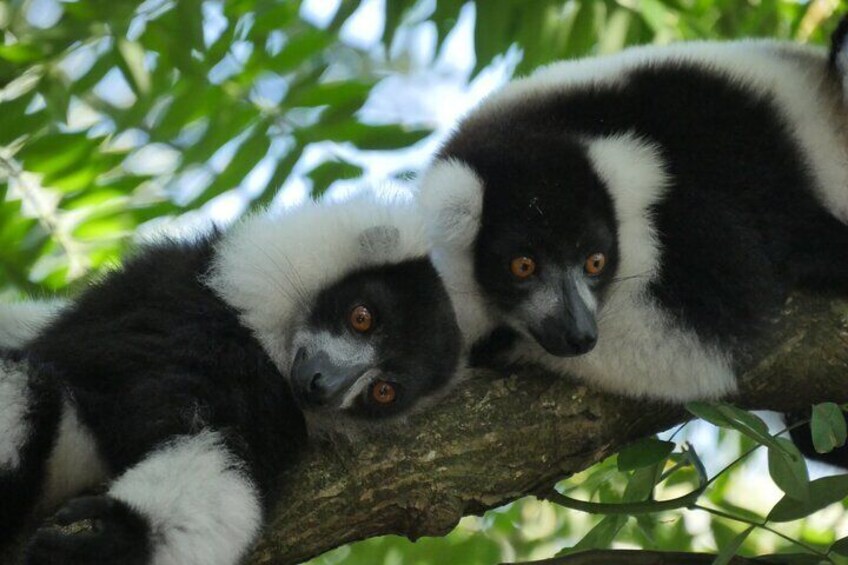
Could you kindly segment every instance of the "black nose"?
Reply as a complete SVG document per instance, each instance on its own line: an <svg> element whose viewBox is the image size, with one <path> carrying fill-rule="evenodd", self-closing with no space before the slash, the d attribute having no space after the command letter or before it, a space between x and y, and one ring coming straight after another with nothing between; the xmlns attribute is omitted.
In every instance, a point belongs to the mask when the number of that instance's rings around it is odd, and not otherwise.
<svg viewBox="0 0 848 565"><path fill-rule="evenodd" d="M587 353L593 349L597 341L597 330L593 327L575 327L570 323L565 323L561 320L556 318L548 318L536 327L528 328L535 339L547 352L555 356L566 357L580 355Z"/></svg>
<svg viewBox="0 0 848 565"><path fill-rule="evenodd" d="M308 358L305 349L301 348L296 355L291 368L291 379L293 391L297 399L303 404L319 406L326 402L327 396L326 380L322 374L322 367L325 363L325 355L321 354Z"/></svg>
<svg viewBox="0 0 848 565"><path fill-rule="evenodd" d="M596 335L586 334L579 336L573 336L567 341L574 349L575 355L587 353L593 349L597 341Z"/></svg>
<svg viewBox="0 0 848 565"><path fill-rule="evenodd" d="M292 364L290 376L293 391L295 398L302 407L319 407L326 406L342 395L349 382L348 375L356 373L347 367L336 365L327 353L320 351L310 355L302 348L297 354Z"/></svg>

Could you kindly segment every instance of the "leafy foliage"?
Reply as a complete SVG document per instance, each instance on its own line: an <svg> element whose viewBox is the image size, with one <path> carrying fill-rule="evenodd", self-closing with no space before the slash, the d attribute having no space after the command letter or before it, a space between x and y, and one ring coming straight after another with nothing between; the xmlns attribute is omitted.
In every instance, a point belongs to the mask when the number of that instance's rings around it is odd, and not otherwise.
<svg viewBox="0 0 848 565"><path fill-rule="evenodd" d="M689 39L764 36L823 43L834 24L835 2L816 0L533 0L340 0L337 4L303 0L147 0L142 3L96 0L8 0L0 8L0 295L39 295L61 291L119 258L131 236L166 217L190 218L224 202L233 216L276 202L281 188L297 177L311 187L311 196L320 198L338 179L357 179L365 173L361 162L348 160L349 150L387 153L418 143L430 134L429 125L387 115L369 121L362 110L387 78L408 72L415 57L410 34L423 31L432 38L433 52L428 64L444 56L470 12L473 16L471 80L495 63L521 74L553 60L617 51L628 45ZM319 563L488 563L539 558L616 545L651 549L716 552L716 563L728 563L734 554L782 554L773 561L848 563L848 538L836 539L837 525L846 533L844 512L825 514L848 495L845 477L814 477L795 447L757 416L727 405L692 404L691 413L715 425L703 459L674 434L642 440L606 461L561 483L545 502L527 498L479 517L468 517L446 538L411 541L390 536L346 546L315 560ZM822 454L846 443L843 408L829 403L814 407L811 424L813 444ZM348 27L378 28L376 48L343 39ZM769 483L771 502L737 490L740 484L763 486ZM312 147L329 142L334 149L322 159L307 159ZM752 459L772 480L745 478ZM323 21L304 16L319 4L328 17Z"/></svg>

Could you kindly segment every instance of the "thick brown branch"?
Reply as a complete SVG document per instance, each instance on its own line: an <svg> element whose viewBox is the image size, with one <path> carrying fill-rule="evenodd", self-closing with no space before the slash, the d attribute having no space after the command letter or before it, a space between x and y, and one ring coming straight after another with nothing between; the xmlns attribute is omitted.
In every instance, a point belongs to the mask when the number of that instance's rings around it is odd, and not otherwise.
<svg viewBox="0 0 848 565"><path fill-rule="evenodd" d="M480 513L528 494L546 493L556 481L602 460L632 440L666 429L687 418L682 408L603 395L568 380L524 370L521 375L483 374L464 384L437 406L406 422L388 425L379 437L370 438L355 449L344 443L314 447L283 480L287 486L279 509L248 562L255 564L298 562L348 542L393 532L413 538L443 535L452 529L463 515ZM769 333L743 363L739 404L746 407L787 411L823 401L848 402L848 302L796 296ZM1 554L0 563L14 561Z"/></svg>

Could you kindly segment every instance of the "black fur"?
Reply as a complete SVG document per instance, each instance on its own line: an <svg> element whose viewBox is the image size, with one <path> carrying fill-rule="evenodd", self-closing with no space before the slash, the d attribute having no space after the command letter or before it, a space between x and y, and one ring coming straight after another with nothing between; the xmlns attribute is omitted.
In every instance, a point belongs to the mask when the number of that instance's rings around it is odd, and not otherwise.
<svg viewBox="0 0 848 565"><path fill-rule="evenodd" d="M31 411L35 431L22 452L24 462L19 473L0 477L0 525L6 534L19 525L38 497L44 474L44 463L55 438L61 398L68 399L95 439L98 450L115 478L172 439L210 429L222 433L228 450L244 463L245 471L259 490L266 512L277 500L279 472L295 461L307 439L305 420L284 378L250 330L241 324L236 312L203 283L210 270L217 235L190 243L166 242L148 247L78 297L13 360L28 365L35 404ZM383 369L400 387L397 405L386 412L397 413L443 385L457 368L460 338L449 300L430 262L423 259L357 271L322 290L312 306L311 323L341 329L340 320L346 320L352 304L372 302L378 312L378 323L371 338L377 339ZM39 531L27 553L29 563L83 563L95 555L104 563L146 563L151 550L144 517L135 514L118 501L105 496L73 499L54 518L59 523L88 518L99 526L78 536L53 527ZM357 412L364 417L383 416L364 398Z"/></svg>
<svg viewBox="0 0 848 565"><path fill-rule="evenodd" d="M845 42L848 37L848 17L843 17L839 22L838 26L831 35L831 42L828 59L828 64L833 71L838 70L837 62L840 51L845 50Z"/></svg>
<svg viewBox="0 0 848 565"><path fill-rule="evenodd" d="M502 242L523 241L543 258L570 263L575 259L565 251L588 242L586 249L604 247L603 233L615 234L617 224L602 181L590 170L584 148L574 141L582 136L608 136L632 132L660 146L672 182L666 197L654 208L654 222L661 240L661 272L649 290L666 310L706 341L731 346L755 332L759 324L781 306L789 288L799 284L848 289L848 228L827 212L813 197L813 182L788 127L772 102L709 70L691 64L646 65L628 73L626 86L588 86L558 93L531 96L503 111L468 118L441 151L441 158L457 157L471 166L484 182L484 212L475 248L476 279L507 313L519 289L496 286L494 281L508 279L508 258L514 247ZM613 265L607 268L607 277L614 277Z"/></svg>
<svg viewBox="0 0 848 565"><path fill-rule="evenodd" d="M292 453L305 439L305 425L279 372L249 330L240 324L236 312L218 298L201 280L208 273L214 242L205 238L194 243L167 243L146 249L78 298L26 350L33 368L45 367L54 370L74 401L81 420L90 428L111 471L120 474L170 437L198 432L200 428L209 427L231 434L236 453L249 463L261 490L270 489L280 465L289 461Z"/></svg>
<svg viewBox="0 0 848 565"><path fill-rule="evenodd" d="M385 373L383 379L393 383L397 391L397 400L390 407L378 407L369 401L369 390L364 390L352 415L370 418L383 418L405 411L418 399L444 387L453 375L459 359L461 338L446 290L438 281L438 274L428 259L421 259L382 267L377 271L370 269L352 273L316 296L310 325L337 335L348 331L347 315L357 304L367 304L374 316L374 327L365 335L357 336L364 344L367 340L383 351L393 352L379 366Z"/></svg>
<svg viewBox="0 0 848 565"><path fill-rule="evenodd" d="M24 523L28 510L36 502L41 490L41 481L45 471L45 464L53 446L60 416L60 403L59 392L52 383L56 375L44 374L30 377L27 393L32 403L25 417L28 425L32 431L19 452L20 464L15 470L0 470L0 496L2 500L0 507L0 547L10 541ZM19 352L0 352L0 371L6 366L13 364L25 369L27 368Z"/></svg>
<svg viewBox="0 0 848 565"><path fill-rule="evenodd" d="M25 559L27 563L43 563L53 565L89 565L93 563L111 563L125 565L144 565L150 559L151 549L149 526L144 518L124 503L108 496L87 496L73 499L52 518L51 523L39 529L26 548ZM69 535L63 528L81 528Z"/></svg>

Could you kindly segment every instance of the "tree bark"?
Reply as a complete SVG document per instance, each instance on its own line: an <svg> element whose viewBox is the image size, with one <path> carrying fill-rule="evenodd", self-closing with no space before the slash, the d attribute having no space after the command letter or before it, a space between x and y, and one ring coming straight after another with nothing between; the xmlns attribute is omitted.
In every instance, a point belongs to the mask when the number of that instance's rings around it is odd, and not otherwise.
<svg viewBox="0 0 848 565"><path fill-rule="evenodd" d="M247 563L258 564L299 562L349 542L384 534L399 534L412 538L446 535L464 515L478 514L521 497L548 492L556 482L611 455L631 441L669 428L688 419L682 407L604 395L573 381L529 369L513 375L482 371L425 412L403 421L387 423L380 432L353 446L348 442L316 443L282 479L286 487L279 507ZM796 295L740 364L740 395L732 401L744 408L796 411L822 401L848 402L848 301ZM0 554L0 563L12 563L18 551Z"/></svg>
<svg viewBox="0 0 848 565"><path fill-rule="evenodd" d="M600 394L568 379L523 369L520 374L483 373L456 389L440 403L415 417L390 425L355 450L344 444L315 446L285 479L287 490L273 521L248 562L255 564L298 562L346 543L382 534L398 534L413 538L444 535L452 529L463 515L478 514L526 495L547 493L558 480L584 469L614 453L633 440L667 429L687 419L686 413L679 407ZM848 301L793 295L780 316L740 363L740 394L733 402L748 409L797 410L822 401L848 402Z"/></svg>

